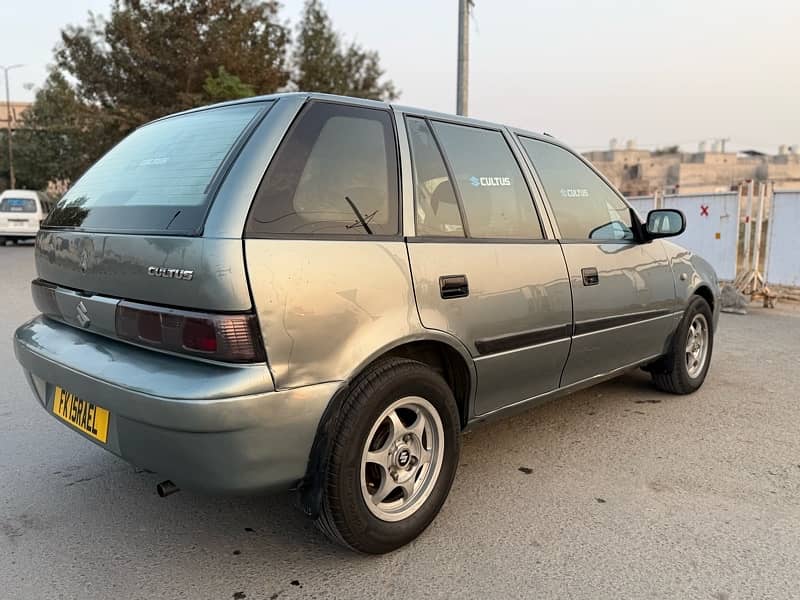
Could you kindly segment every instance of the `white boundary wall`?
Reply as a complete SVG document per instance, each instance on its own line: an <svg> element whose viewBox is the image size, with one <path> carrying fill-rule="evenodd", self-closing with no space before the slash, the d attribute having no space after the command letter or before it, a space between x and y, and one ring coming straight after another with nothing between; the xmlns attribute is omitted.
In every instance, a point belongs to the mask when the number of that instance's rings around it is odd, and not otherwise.
<svg viewBox="0 0 800 600"><path fill-rule="evenodd" d="M662 202L662 207L681 210L685 214L687 224L685 232L672 240L705 259L713 266L721 280L734 281L737 271L737 256L740 216L739 195L735 192L730 193L687 195L666 195Z"/></svg>
<svg viewBox="0 0 800 600"><path fill-rule="evenodd" d="M773 194L770 216L767 249L766 280L768 284L800 287L800 239L797 234L800 230L800 191L780 191Z"/></svg>
<svg viewBox="0 0 800 600"><path fill-rule="evenodd" d="M626 200L639 216L641 221L644 222L649 211L655 209L655 196L640 196L638 197L628 197Z"/></svg>

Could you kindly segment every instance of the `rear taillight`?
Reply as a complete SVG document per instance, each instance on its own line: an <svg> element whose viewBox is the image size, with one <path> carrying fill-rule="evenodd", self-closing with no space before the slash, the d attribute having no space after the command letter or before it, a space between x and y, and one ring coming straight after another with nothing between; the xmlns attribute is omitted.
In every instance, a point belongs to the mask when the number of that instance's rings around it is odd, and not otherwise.
<svg viewBox="0 0 800 600"><path fill-rule="evenodd" d="M250 313L229 315L209 314L157 307L122 301L116 307L116 333L119 338L138 344L166 351L192 355L220 361L242 363L266 361L255 314Z"/></svg>

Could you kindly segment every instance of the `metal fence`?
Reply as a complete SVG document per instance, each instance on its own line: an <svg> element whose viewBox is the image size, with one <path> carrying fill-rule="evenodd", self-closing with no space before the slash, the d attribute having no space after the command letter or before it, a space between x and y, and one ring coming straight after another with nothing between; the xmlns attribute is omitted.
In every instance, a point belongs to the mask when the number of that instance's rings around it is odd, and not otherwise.
<svg viewBox="0 0 800 600"><path fill-rule="evenodd" d="M628 197L626 199L631 206L637 213L642 221L644 221L649 211L657 208L655 196L641 196L637 197Z"/></svg>
<svg viewBox="0 0 800 600"><path fill-rule="evenodd" d="M655 208L677 208L685 214L687 223L686 231L675 239L677 243L698 254L710 262L722 281L736 281L745 293L760 292L757 284L800 288L800 191L778 191L770 193L768 184L759 184L749 181L741 184L739 192L686 195L646 196L626 198L643 220L649 211ZM766 232L765 244L762 249L762 231ZM740 244L740 232L743 232L743 243ZM748 275L750 283L744 282Z"/></svg>
<svg viewBox="0 0 800 600"><path fill-rule="evenodd" d="M715 269L720 279L730 281L736 278L740 218L739 211L739 193L730 193L683 195L668 195L661 197L648 196L628 198L629 203L644 220L648 211L657 207L679 209L685 214L687 224L684 233L674 239L680 245L708 260Z"/></svg>
<svg viewBox="0 0 800 600"><path fill-rule="evenodd" d="M662 207L678 209L684 213L687 223L685 232L676 238L676 242L709 261L716 271L720 280L733 281L737 275L740 210L739 193L730 193L691 195L666 195L661 202Z"/></svg>
<svg viewBox="0 0 800 600"><path fill-rule="evenodd" d="M768 231L767 250L765 273L765 278L768 285L774 285L800 287L800 241L797 236L800 229L800 191L782 191L773 193Z"/></svg>

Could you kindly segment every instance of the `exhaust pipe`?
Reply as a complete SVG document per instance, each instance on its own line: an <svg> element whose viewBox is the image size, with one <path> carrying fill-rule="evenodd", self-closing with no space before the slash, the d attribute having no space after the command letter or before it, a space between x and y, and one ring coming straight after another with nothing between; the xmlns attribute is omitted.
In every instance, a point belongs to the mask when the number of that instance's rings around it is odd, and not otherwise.
<svg viewBox="0 0 800 600"><path fill-rule="evenodd" d="M170 480L166 480L162 482L157 484L156 487L158 495L162 498L164 498L172 494L176 493L181 490Z"/></svg>

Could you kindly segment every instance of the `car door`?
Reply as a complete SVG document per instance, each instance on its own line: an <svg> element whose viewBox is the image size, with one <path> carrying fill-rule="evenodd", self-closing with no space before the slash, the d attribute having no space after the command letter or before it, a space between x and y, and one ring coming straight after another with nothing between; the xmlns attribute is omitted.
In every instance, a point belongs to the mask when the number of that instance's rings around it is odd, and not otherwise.
<svg viewBox="0 0 800 600"><path fill-rule="evenodd" d="M637 241L639 226L634 213L616 192L582 159L567 149L549 141L520 135L519 140L532 163L545 192L550 210L555 222L569 272L574 312L574 334L571 351L561 381L561 386L568 386L660 355L680 316L677 310L674 278L663 246L659 240L643 243Z"/></svg>
<svg viewBox="0 0 800 600"><path fill-rule="evenodd" d="M474 411L478 416L556 389L568 354L572 324L572 307L566 265L556 239L545 239L529 185L504 131L409 116L405 119L413 164L416 236L407 238L415 293L421 321L425 327L445 331L459 339L474 357L477 373L477 394Z"/></svg>

